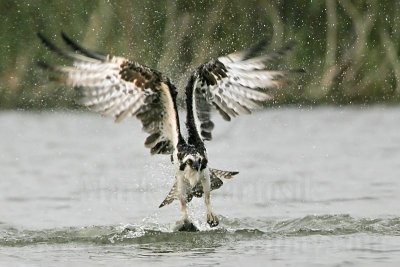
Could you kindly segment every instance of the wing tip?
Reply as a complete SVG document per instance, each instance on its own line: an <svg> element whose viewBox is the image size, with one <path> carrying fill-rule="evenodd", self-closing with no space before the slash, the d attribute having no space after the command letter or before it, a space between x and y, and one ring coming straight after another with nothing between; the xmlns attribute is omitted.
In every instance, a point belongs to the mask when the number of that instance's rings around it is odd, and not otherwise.
<svg viewBox="0 0 400 267"><path fill-rule="evenodd" d="M303 74L308 72L304 69L302 68L301 68L297 69L292 69L291 72L294 73Z"/></svg>
<svg viewBox="0 0 400 267"><path fill-rule="evenodd" d="M71 48L76 52L79 52L88 57L91 58L103 61L107 58L103 55L99 53L91 51L85 48L80 45L75 41L71 38L62 30L61 32L61 36L64 42Z"/></svg>
<svg viewBox="0 0 400 267"><path fill-rule="evenodd" d="M257 42L250 46L245 53L245 54L242 60L246 60L251 58L255 56L259 53L263 51L270 43L271 39L272 38L267 36L261 39Z"/></svg>
<svg viewBox="0 0 400 267"><path fill-rule="evenodd" d="M47 62L39 60L40 61L36 61L36 63L37 67L38 67L44 70L53 70L54 68L54 66L50 64L47 63Z"/></svg>
<svg viewBox="0 0 400 267"><path fill-rule="evenodd" d="M36 32L36 36L44 43L46 40L47 39L42 32Z"/></svg>
<svg viewBox="0 0 400 267"><path fill-rule="evenodd" d="M37 36L45 47L54 52L63 56L64 56L64 53L53 43L41 32L37 32L36 34Z"/></svg>

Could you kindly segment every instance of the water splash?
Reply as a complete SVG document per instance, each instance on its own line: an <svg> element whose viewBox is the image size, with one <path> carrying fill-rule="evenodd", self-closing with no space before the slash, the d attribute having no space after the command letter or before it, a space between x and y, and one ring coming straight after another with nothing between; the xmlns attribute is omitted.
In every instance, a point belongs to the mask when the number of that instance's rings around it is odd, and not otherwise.
<svg viewBox="0 0 400 267"><path fill-rule="evenodd" d="M207 247L217 247L229 241L237 241L291 237L298 237L316 235L326 236L333 235L367 234L386 235L395 235L400 236L400 217L386 218L354 218L349 215L310 215L300 218L281 220L272 219L230 218L222 217L221 226L216 229L212 229L200 224L200 232L190 233L172 231L173 225L161 225L155 222L146 221L139 225L132 224L111 226L94 226L39 230L22 230L4 226L0 231L0 246L21 246L47 244L85 243L96 245L133 244L144 246L149 245L159 247L164 250L169 247L171 249L185 249Z"/></svg>

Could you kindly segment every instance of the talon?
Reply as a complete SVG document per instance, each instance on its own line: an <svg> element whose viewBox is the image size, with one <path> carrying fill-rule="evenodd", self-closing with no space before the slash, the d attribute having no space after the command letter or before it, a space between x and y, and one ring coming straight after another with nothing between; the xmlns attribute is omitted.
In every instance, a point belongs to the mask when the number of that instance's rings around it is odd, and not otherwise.
<svg viewBox="0 0 400 267"><path fill-rule="evenodd" d="M183 218L183 219L176 221L176 225L180 225L191 224L192 222L187 218Z"/></svg>
<svg viewBox="0 0 400 267"><path fill-rule="evenodd" d="M209 214L207 214L207 223L208 223L210 227L214 227L218 226L219 222L219 220L217 216L211 213Z"/></svg>
<svg viewBox="0 0 400 267"><path fill-rule="evenodd" d="M176 222L176 226L174 227L175 231L193 232L195 232L199 231L197 227L188 219L183 219Z"/></svg>

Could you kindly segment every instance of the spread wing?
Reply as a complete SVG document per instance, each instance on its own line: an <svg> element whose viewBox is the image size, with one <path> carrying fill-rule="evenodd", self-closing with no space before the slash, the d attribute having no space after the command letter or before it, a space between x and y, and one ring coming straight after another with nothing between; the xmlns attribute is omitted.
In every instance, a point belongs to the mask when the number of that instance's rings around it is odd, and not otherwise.
<svg viewBox="0 0 400 267"><path fill-rule="evenodd" d="M65 51L57 47L42 35L38 34L43 43L51 50L64 58L72 61L71 66L50 65L39 61L41 67L51 71L51 78L74 88L78 91L79 98L78 102L90 109L105 115L113 116L118 123L127 117L135 116L142 121L143 129L149 134L144 145L149 148L152 154L171 154L177 144L179 136L179 123L176 105L176 88L162 74L147 67L121 57L106 56L93 52L81 47L64 34L62 36L64 41L73 51Z"/></svg>
<svg viewBox="0 0 400 267"><path fill-rule="evenodd" d="M285 87L288 83L288 78L291 73L302 72L302 70L274 70L271 66L278 62L281 57L294 46L290 43L276 52L267 54L261 54L267 45L267 41L262 41L246 50L221 57L200 66L193 74L189 86L192 86L190 92L192 99L194 116L197 130L200 134L203 140L211 140L212 136L211 133L214 125L210 118L210 106L214 106L225 120L230 121L232 117L235 117L241 114L249 114L253 110L260 108L265 102L273 99L275 93L281 88Z"/></svg>

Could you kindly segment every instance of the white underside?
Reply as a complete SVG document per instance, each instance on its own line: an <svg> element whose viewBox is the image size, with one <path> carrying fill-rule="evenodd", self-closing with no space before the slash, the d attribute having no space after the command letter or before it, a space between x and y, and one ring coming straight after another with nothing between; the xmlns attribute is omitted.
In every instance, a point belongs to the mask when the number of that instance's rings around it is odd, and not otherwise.
<svg viewBox="0 0 400 267"><path fill-rule="evenodd" d="M207 210L207 215L212 213L210 202L210 177L208 167L202 171L195 171L187 165L183 171L179 171L179 166L175 166L177 167L177 187L178 199L180 200L181 204L182 217L182 221L187 221L188 217L186 198L187 192L193 188L199 181L202 184L204 193L205 202Z"/></svg>

